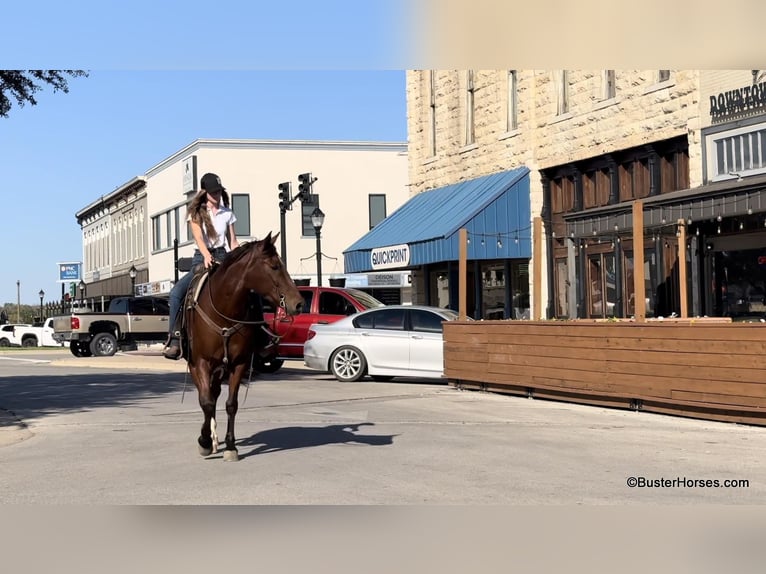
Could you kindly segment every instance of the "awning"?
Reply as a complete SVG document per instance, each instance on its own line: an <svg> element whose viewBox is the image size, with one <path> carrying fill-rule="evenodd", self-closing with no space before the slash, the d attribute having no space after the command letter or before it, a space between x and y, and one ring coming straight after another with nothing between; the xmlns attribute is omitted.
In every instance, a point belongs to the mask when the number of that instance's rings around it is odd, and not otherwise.
<svg viewBox="0 0 766 574"><path fill-rule="evenodd" d="M426 264L458 260L458 231L465 227L469 232L468 260L531 258L531 224L529 171L525 166L516 169L493 174L417 194L374 228L344 251L345 273L357 273L385 269L410 268Z"/></svg>
<svg viewBox="0 0 766 574"><path fill-rule="evenodd" d="M766 212L766 176L761 175L745 178L741 181L734 179L711 183L698 187L658 195L644 199L644 229L673 227L680 218L690 223L729 217L736 217ZM632 201L586 210L564 216L567 226L567 233L570 237L579 238L608 235L632 230Z"/></svg>

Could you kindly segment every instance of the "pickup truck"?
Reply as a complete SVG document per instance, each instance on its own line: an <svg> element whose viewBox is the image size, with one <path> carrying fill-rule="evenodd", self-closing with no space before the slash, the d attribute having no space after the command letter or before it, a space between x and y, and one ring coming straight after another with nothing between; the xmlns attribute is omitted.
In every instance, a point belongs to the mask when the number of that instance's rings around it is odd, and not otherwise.
<svg viewBox="0 0 766 574"><path fill-rule="evenodd" d="M169 309L167 300L162 298L147 296L145 297L118 297L111 301L107 312L77 312L72 315L53 317L54 339L59 342L69 342L70 350L75 357L102 356L112 356L121 348L135 349L136 342L154 342L165 341L167 337Z"/></svg>
<svg viewBox="0 0 766 574"><path fill-rule="evenodd" d="M53 336L54 332L53 327L53 317L46 319L42 326L16 325L11 333L10 344L14 346L17 345L25 347L50 346L59 346L60 344L55 341Z"/></svg>

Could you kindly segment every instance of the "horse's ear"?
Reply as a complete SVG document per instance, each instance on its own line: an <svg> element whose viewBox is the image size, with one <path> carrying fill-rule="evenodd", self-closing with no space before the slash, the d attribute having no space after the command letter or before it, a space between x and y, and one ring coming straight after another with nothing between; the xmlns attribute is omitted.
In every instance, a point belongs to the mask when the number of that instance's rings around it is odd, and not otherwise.
<svg viewBox="0 0 766 574"><path fill-rule="evenodd" d="M277 232L273 237L272 239L271 235L271 231L267 237L268 239L269 237L272 243L272 244L276 244L276 241L280 234L280 232Z"/></svg>

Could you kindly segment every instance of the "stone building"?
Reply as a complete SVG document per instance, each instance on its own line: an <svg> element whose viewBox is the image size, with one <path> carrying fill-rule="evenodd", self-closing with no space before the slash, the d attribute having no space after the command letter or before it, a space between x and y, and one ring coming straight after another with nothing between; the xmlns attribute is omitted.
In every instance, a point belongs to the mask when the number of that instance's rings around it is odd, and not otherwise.
<svg viewBox="0 0 766 574"><path fill-rule="evenodd" d="M758 262L766 204L761 201L761 177L764 172L764 84L758 71L645 70L411 70L407 76L410 193L428 195L415 206L407 205L345 252L347 268L367 269L366 256L391 245L407 245L413 255L430 244L437 246L418 259L405 262L413 274L413 301L456 307L456 250L438 245L454 245L458 226L468 228L468 312L476 318L527 317L518 300L527 301L534 286L540 290L543 309L531 309L532 317L620 317L633 315L632 204L640 198L645 209L645 273L648 316L679 313L681 292L690 300L689 313L700 315L735 315L724 276L733 269L731 250L754 249L738 267ZM506 179L488 180L491 175L519 173L530 193L526 202L515 197L516 208L508 215L494 201L506 195ZM419 234L395 224L419 213L451 222ZM687 234L687 286L679 285L679 219ZM461 217L442 209L449 194L466 195L464 203L453 198L451 208L465 206ZM530 241L535 218L542 218L543 236L539 244ZM538 257L542 271L536 280L527 271ZM755 313L762 303L753 303L748 309ZM740 303L738 312L744 313L748 303Z"/></svg>

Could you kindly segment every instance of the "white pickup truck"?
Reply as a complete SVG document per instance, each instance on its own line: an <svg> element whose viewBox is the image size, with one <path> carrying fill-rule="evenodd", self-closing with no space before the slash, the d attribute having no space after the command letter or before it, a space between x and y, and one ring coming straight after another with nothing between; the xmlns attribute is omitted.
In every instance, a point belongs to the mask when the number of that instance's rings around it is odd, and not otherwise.
<svg viewBox="0 0 766 574"><path fill-rule="evenodd" d="M8 344L11 346L36 347L41 346L63 346L54 340L53 335L54 331L53 326L53 318L48 318L42 326L20 325L14 325L12 330L7 331L3 334L8 338Z"/></svg>

